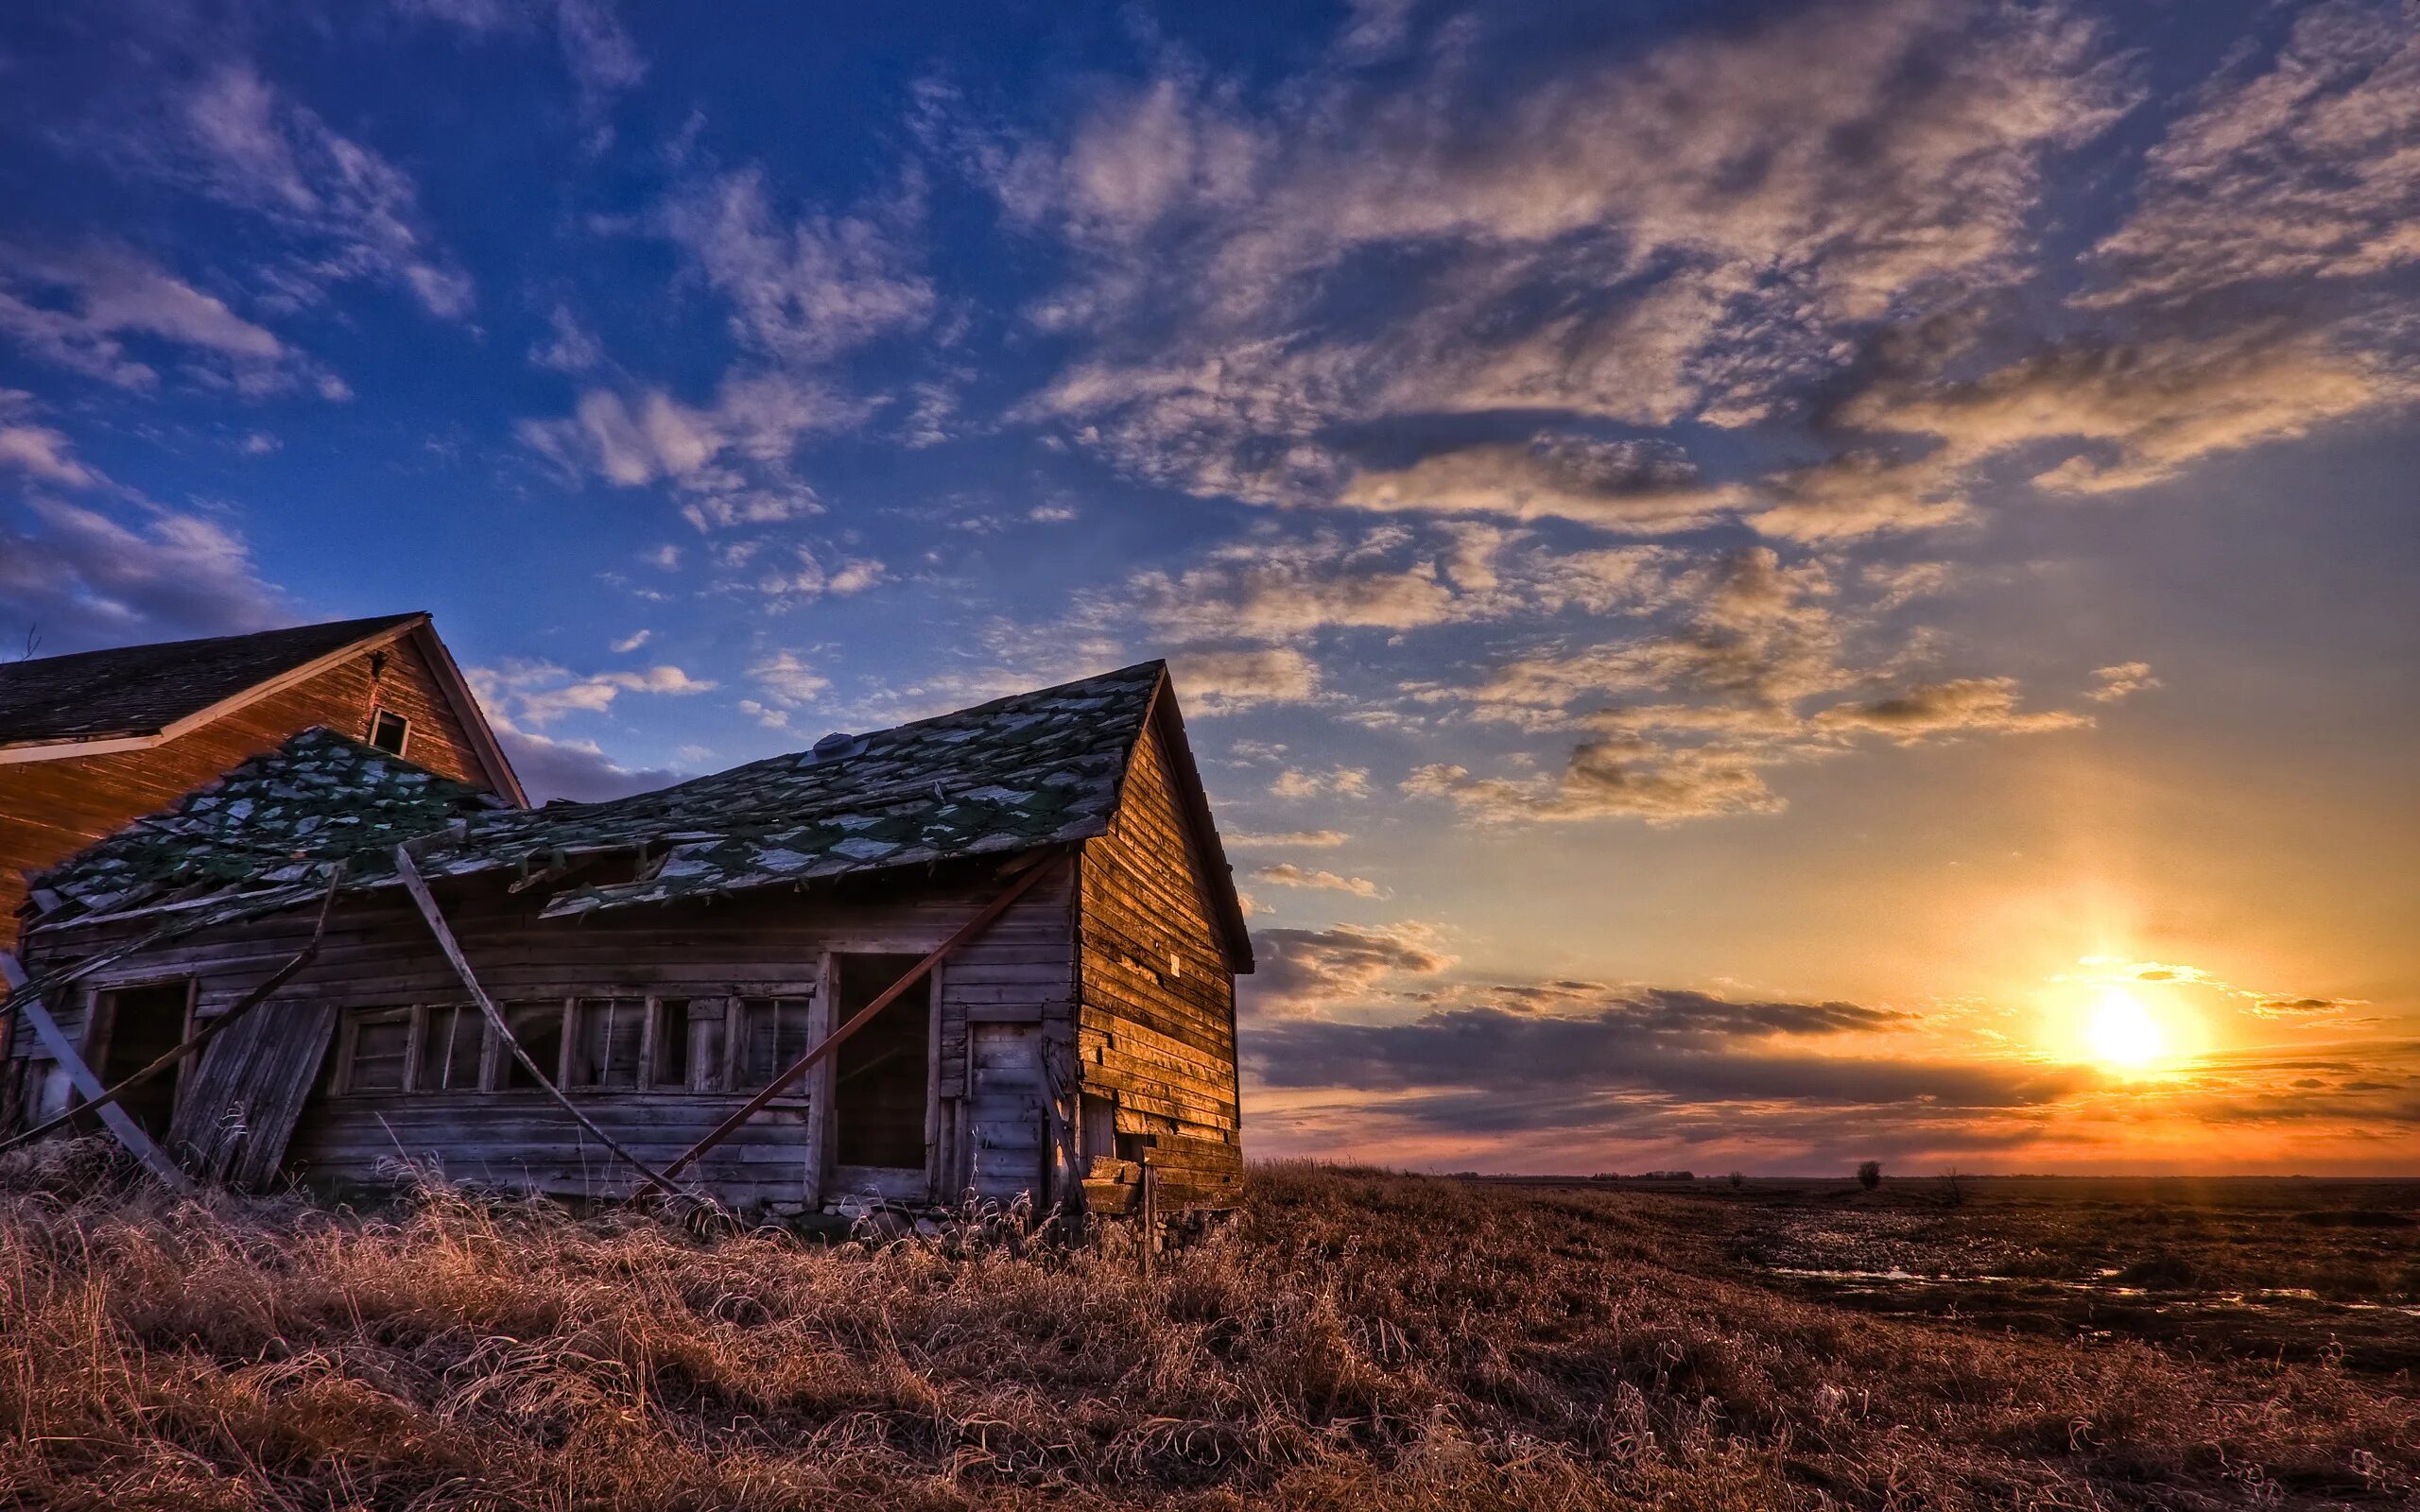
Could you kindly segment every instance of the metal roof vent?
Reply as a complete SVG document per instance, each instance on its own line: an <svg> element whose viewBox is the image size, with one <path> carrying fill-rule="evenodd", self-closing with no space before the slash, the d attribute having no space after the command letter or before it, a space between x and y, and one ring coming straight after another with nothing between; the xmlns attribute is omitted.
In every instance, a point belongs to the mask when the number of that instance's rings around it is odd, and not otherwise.
<svg viewBox="0 0 2420 1512"><path fill-rule="evenodd" d="M819 764L841 759L858 754L865 748L866 743L864 737L836 730L819 739L812 747L812 758Z"/></svg>

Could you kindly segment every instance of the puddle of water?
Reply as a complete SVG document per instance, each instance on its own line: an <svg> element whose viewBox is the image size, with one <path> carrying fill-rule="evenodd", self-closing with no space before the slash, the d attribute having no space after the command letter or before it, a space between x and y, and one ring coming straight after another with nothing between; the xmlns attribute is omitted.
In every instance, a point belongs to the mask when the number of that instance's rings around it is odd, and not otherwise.
<svg viewBox="0 0 2420 1512"><path fill-rule="evenodd" d="M2045 1287L2129 1300L2147 1298L2151 1294L2148 1288L2105 1284L2121 1272L2114 1268L2096 1271L2096 1281L1993 1275L1918 1274L1900 1267L1876 1270L1768 1266L1765 1273L1789 1279L1842 1284L1867 1291L1913 1284L1945 1284L2000 1287ZM2288 1302L2362 1312L2386 1312L2420 1317L2420 1306L2360 1301L2329 1302L2308 1288L2261 1288L2249 1291L2177 1297L2155 1306L2155 1312L2209 1307L2237 1307L2252 1310L2272 1309Z"/></svg>

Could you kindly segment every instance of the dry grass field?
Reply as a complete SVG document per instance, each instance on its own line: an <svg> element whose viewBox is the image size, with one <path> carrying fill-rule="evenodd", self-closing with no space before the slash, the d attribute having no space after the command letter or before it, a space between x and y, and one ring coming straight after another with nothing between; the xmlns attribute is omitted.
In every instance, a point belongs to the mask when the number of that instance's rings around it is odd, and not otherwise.
<svg viewBox="0 0 2420 1512"><path fill-rule="evenodd" d="M1979 1197L1945 1214L1895 1189L1854 1196L1772 1188L1716 1196L1462 1182L1288 1166L1255 1169L1243 1214L1140 1280L1130 1253L1028 1244L998 1223L931 1238L835 1244L611 1211L584 1216L426 1185L381 1209L336 1211L294 1198L174 1203L80 1145L0 1170L0 1504L109 1508L1017 1506L2157 1508L2409 1506L2420 1496L2420 1400L2410 1369L2312 1344L2284 1353L2138 1335L2061 1316L1979 1319L1937 1298L1908 1307L1839 1293L1840 1259L1919 1258L1925 1223L1967 1222L1968 1262L2075 1252L2096 1278L2147 1228L2177 1268L2219 1263L2207 1239L2236 1218L2137 1222L2129 1211ZM2308 1223L2265 1218L2293 1239L2404 1234L2376 1220Z"/></svg>

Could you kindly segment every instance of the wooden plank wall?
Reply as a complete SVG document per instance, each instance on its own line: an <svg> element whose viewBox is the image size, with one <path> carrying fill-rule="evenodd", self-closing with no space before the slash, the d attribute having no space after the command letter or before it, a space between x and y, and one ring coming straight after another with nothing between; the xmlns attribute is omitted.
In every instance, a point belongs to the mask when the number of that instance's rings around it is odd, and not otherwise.
<svg viewBox="0 0 2420 1512"><path fill-rule="evenodd" d="M1079 1072L1082 1095L1114 1100L1118 1150L1084 1149L1088 1174L1104 1159L1150 1160L1171 1167L1163 1187L1167 1199L1185 1206L1230 1198L1241 1175L1233 981L1212 909L1204 860L1183 813L1156 720L1137 746L1111 833L1083 846L1080 881Z"/></svg>
<svg viewBox="0 0 2420 1512"><path fill-rule="evenodd" d="M145 750L0 765L0 950L13 947L28 872L44 869L142 816L158 812L251 757L271 750L303 729L320 725L356 738L366 738L373 705L393 709L411 723L406 758L444 776L484 786L487 782L468 737L422 654L407 637L387 644L389 661L373 680L369 649L310 679L164 744Z"/></svg>
<svg viewBox="0 0 2420 1512"><path fill-rule="evenodd" d="M586 921L535 919L542 893L510 900L499 883L441 885L441 904L484 988L500 1002L569 996L804 996L815 991L825 952L924 954L980 908L999 888L987 875L830 896L788 895L613 913ZM447 1172L578 1195L622 1192L628 1184L605 1151L579 1146L577 1126L540 1091L313 1096L292 1136L287 1161L332 1179L376 1180L380 1163L400 1156L438 1160ZM938 1155L946 1193L980 1126L963 1114L969 1018L1070 1027L1074 989L1073 886L1063 864L942 968L937 1082L954 1145ZM464 993L401 891L343 904L317 960L280 994L353 1007L461 1002ZM105 968L61 1009L61 1028L78 1037L95 992L118 983L197 975L199 1016L221 1011L302 947L312 926L311 909L180 940ZM700 1163L699 1177L734 1204L801 1200L805 1192L809 1098L777 1108ZM738 1093L579 1091L584 1108L646 1159L667 1160L744 1100ZM28 969L95 949L123 924L34 935Z"/></svg>

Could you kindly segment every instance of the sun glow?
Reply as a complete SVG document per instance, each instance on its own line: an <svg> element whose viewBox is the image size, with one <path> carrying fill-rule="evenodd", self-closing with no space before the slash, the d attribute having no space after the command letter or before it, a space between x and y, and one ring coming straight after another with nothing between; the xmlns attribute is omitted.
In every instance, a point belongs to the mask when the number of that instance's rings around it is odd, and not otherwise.
<svg viewBox="0 0 2420 1512"><path fill-rule="evenodd" d="M2158 1019L2129 992L2115 987L2104 989L2086 1028L2086 1041L2094 1057L2107 1066L2126 1070L2141 1070L2160 1060L2168 1049L2168 1037Z"/></svg>

